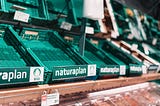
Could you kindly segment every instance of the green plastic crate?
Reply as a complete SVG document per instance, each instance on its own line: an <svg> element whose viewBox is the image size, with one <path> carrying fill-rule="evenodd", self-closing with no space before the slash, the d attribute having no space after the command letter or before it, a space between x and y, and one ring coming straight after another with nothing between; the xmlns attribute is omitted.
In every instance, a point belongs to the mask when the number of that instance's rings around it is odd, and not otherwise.
<svg viewBox="0 0 160 106"><path fill-rule="evenodd" d="M21 11L25 13L30 14L31 18L43 19L47 19L48 17L46 9L46 8L45 4L46 6L45 0L1 0L0 3L1 7L0 9L3 14L3 12L6 13L10 13L10 15L16 11Z"/></svg>
<svg viewBox="0 0 160 106"><path fill-rule="evenodd" d="M143 63L135 58L130 54L123 50L119 47L118 47L111 43L111 41L106 41L102 44L101 48L105 51L110 53L121 60L122 61L126 64L127 68L127 70L126 75L128 76L132 76L141 75L143 70L142 69ZM138 68L134 70L130 70L133 69L130 67L138 67ZM139 70L139 66L141 69L142 70Z"/></svg>
<svg viewBox="0 0 160 106"><path fill-rule="evenodd" d="M115 57L111 54L106 53L101 49L96 46L89 41L91 40L86 39L85 42L85 47L84 54L83 58L90 64L95 64L97 65L98 75L99 77L104 76L110 76L114 75L119 76L120 74L120 67L123 66L125 67L125 64L117 58ZM73 39L71 40L66 39L66 41L72 48L72 49L78 53L79 53L78 41L79 37L73 36L69 36ZM113 72L108 72L109 69L113 69L115 67L116 69L118 65L119 71L114 73L115 72L111 73ZM107 70L104 72L100 71L102 70L105 69ZM65 37L64 35L64 39L68 36L67 34Z"/></svg>
<svg viewBox="0 0 160 106"><path fill-rule="evenodd" d="M7 44L7 40L5 40L5 35L4 37L5 29L6 28L0 28L0 33L1 31L0 36L0 67L26 67L26 64L23 59L21 59L20 55L15 51L13 47Z"/></svg>
<svg viewBox="0 0 160 106"><path fill-rule="evenodd" d="M40 66L45 67L45 78L46 83L48 83L52 80L51 79L53 73L54 67L74 66L79 67L79 65L87 65L88 63L78 54L73 51L69 46L65 45L65 44L62 38L58 35L58 33L48 30L49 31L44 30L34 29L30 29L28 28L24 29L20 35L18 35L18 33L14 31L12 27L8 27L8 29L7 33L10 34L13 40L12 44L26 61L31 65L35 66L36 65ZM80 77L76 76L77 80L79 77L80 79L83 78L88 77L86 76ZM74 79L69 77L65 79ZM66 80L62 78L57 80Z"/></svg>
<svg viewBox="0 0 160 106"><path fill-rule="evenodd" d="M64 49L61 49L58 43L57 41L56 43L56 39L59 39L55 37L56 35L50 31L50 34L49 31L42 30L26 29L27 30L23 30L22 33L19 37L17 36L15 37L18 37L21 44L23 44L24 48L28 49L33 57L38 59L43 63L41 64L46 64L49 69L51 70L53 66L70 65L76 65L76 63L62 50ZM25 35L26 31L33 31L37 33L39 35L30 35L26 34ZM10 28L13 30L11 27ZM66 62L63 62L64 61Z"/></svg>
<svg viewBox="0 0 160 106"><path fill-rule="evenodd" d="M137 44L138 46L138 50L139 50L148 56L159 62L160 62L160 57L159 59L160 55L159 52L160 54L160 50L159 50L155 47L152 45L150 45L145 43L135 42L137 43L133 42L132 43L130 42L132 44ZM144 46L148 48L148 53L145 52L144 47Z"/></svg>
<svg viewBox="0 0 160 106"><path fill-rule="evenodd" d="M160 46L159 40L160 34L160 30L158 26L158 20L157 20L150 16L143 14L142 14L144 18L141 22L142 22L143 28L147 36L147 41L146 41L148 44L153 45L158 49L160 49L159 46L160 48L159 44ZM154 45L153 43L155 39L156 41L156 42Z"/></svg>
<svg viewBox="0 0 160 106"><path fill-rule="evenodd" d="M33 81L30 80L31 76L30 71L31 73L31 67L32 69L35 67L30 66L27 63L21 56L17 51L11 44L10 46L10 41L11 39L11 41L14 40L8 37L10 36L6 33L6 25L1 25L0 28L0 87L3 88L13 87L20 86L25 86L29 85L38 84L38 81L33 82ZM41 82L40 80L39 82Z"/></svg>
<svg viewBox="0 0 160 106"><path fill-rule="evenodd" d="M116 19L116 24L118 28L119 34L122 36L127 36L129 32L130 33L131 33L128 22L127 18L128 18L126 13L125 10L126 8L121 4L113 0L110 1L110 2L112 6L115 19Z"/></svg>
<svg viewBox="0 0 160 106"><path fill-rule="evenodd" d="M81 14L79 13L77 13L75 9L78 7L78 8L82 6L80 4L76 7L75 8L75 4L79 3L79 1L69 0L47 0L46 3L47 4L46 7L48 11L49 16L49 20L57 20L61 23L62 21L66 21L71 23L75 25L79 25L79 23L77 19L77 15ZM75 2L77 3L72 3ZM82 13L82 8L81 11Z"/></svg>

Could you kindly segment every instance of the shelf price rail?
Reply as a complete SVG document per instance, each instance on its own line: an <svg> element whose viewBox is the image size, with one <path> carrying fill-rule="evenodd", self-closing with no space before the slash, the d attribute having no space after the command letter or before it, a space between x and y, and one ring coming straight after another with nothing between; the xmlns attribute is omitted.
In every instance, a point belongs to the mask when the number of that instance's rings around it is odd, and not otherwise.
<svg viewBox="0 0 160 106"><path fill-rule="evenodd" d="M150 81L160 79L160 74L158 73L151 73L153 74L148 74L137 77L127 77L129 78L123 77L115 79L100 80L92 81L77 82L71 83L46 85L41 85L25 87L16 88L2 89L0 91L0 104L9 103L13 103L15 102L18 103L33 100L40 100L41 96L45 90L48 94L53 92L54 90L58 90L61 96L68 95L72 94L85 92L86 93L108 89L120 87L141 83L148 81Z"/></svg>

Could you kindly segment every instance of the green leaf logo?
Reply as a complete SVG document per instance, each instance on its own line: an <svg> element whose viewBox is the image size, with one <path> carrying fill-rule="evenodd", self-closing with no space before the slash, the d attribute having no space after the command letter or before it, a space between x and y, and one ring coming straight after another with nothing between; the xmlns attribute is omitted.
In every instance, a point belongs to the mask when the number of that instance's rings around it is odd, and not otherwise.
<svg viewBox="0 0 160 106"><path fill-rule="evenodd" d="M33 72L33 74L35 77L39 77L41 74L41 70L39 68L35 68Z"/></svg>

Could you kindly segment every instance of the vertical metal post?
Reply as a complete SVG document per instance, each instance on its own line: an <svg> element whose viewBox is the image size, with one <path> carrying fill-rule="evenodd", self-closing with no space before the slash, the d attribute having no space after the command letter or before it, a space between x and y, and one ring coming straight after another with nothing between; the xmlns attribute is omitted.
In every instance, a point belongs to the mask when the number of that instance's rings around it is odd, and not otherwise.
<svg viewBox="0 0 160 106"><path fill-rule="evenodd" d="M79 51L80 55L84 56L85 45L86 33L85 34L86 23L87 19L85 18L82 19L81 30L81 37L79 41Z"/></svg>

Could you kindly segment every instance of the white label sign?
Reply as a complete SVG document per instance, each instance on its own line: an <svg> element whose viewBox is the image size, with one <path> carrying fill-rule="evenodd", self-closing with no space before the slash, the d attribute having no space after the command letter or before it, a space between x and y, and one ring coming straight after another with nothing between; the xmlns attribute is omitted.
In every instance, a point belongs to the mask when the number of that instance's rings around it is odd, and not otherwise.
<svg viewBox="0 0 160 106"><path fill-rule="evenodd" d="M16 11L14 16L14 20L16 20L24 22L28 22L29 18L29 14L23 12L17 11Z"/></svg>
<svg viewBox="0 0 160 106"><path fill-rule="evenodd" d="M47 106L54 105L60 104L59 103L59 93L57 92L52 94L47 94Z"/></svg>
<svg viewBox="0 0 160 106"><path fill-rule="evenodd" d="M94 34L94 29L95 28L86 26L85 31L85 33L90 34Z"/></svg>
<svg viewBox="0 0 160 106"><path fill-rule="evenodd" d="M131 50L135 50L136 51L138 47L138 45L136 44L132 44Z"/></svg>
<svg viewBox="0 0 160 106"><path fill-rule="evenodd" d="M43 81L44 71L44 67L31 67L30 70L30 82L36 82Z"/></svg>
<svg viewBox="0 0 160 106"><path fill-rule="evenodd" d="M157 38L153 38L152 43L152 45L156 45L157 43Z"/></svg>
<svg viewBox="0 0 160 106"><path fill-rule="evenodd" d="M120 68L120 75L125 75L126 73L126 66L125 65L121 65Z"/></svg>
<svg viewBox="0 0 160 106"><path fill-rule="evenodd" d="M111 37L113 38L117 38L119 34L114 31L111 31Z"/></svg>
<svg viewBox="0 0 160 106"><path fill-rule="evenodd" d="M88 75L86 76L95 76L96 74L96 65L88 65Z"/></svg>
<svg viewBox="0 0 160 106"><path fill-rule="evenodd" d="M147 66L143 65L142 66L142 70L143 74L147 74Z"/></svg>
<svg viewBox="0 0 160 106"><path fill-rule="evenodd" d="M83 0L83 17L89 18L94 20L103 19L104 17L104 9L103 4L104 6L103 0L93 0L95 1L91 0Z"/></svg>
<svg viewBox="0 0 160 106"><path fill-rule="evenodd" d="M70 31L72 27L72 24L67 22L62 22L61 26L59 27L62 29L64 29Z"/></svg>

